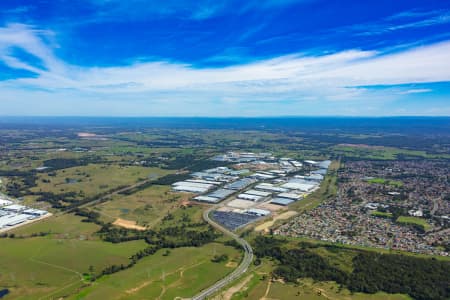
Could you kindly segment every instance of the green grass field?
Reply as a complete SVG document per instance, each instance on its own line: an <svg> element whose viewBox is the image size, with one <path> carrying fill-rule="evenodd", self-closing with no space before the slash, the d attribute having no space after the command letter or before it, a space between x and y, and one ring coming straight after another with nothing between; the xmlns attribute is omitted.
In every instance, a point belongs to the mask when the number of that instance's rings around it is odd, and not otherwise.
<svg viewBox="0 0 450 300"><path fill-rule="evenodd" d="M155 179L171 172L157 168L149 168L137 166L124 166L101 164L90 164L88 165L69 168L56 171L56 176L50 176L45 173L39 174L39 178L37 181L37 186L31 189L35 192L51 192L56 194L60 193L71 192L81 193L88 197L122 186L130 185L140 180L149 179Z"/></svg>
<svg viewBox="0 0 450 300"><path fill-rule="evenodd" d="M70 214L59 214L40 221L19 227L10 232L20 235L28 236L33 234L42 232L51 233L53 237L57 238L92 239L99 239L93 234L101 228L97 225L93 223L80 222L84 218Z"/></svg>
<svg viewBox="0 0 450 300"><path fill-rule="evenodd" d="M101 270L112 264L126 264L130 255L145 247L145 241L136 241L118 244L112 244L96 240L83 240L71 238L59 238L51 236L21 239L1 239L0 256L0 266L2 271L0 277L0 286L8 288L11 293L4 299L49 299L56 295L61 295L74 290L83 284L82 273L88 272L89 267L93 266L94 270Z"/></svg>
<svg viewBox="0 0 450 300"><path fill-rule="evenodd" d="M371 214L373 216L383 218L392 218L392 213L383 212L377 211L372 211Z"/></svg>
<svg viewBox="0 0 450 300"><path fill-rule="evenodd" d="M400 181L391 180L387 179L379 178L374 178L367 180L368 183L375 184L380 184L389 185L395 187L402 187L403 185L404 184Z"/></svg>
<svg viewBox="0 0 450 300"><path fill-rule="evenodd" d="M182 213L182 210L178 211L183 201L189 200L189 194L183 193L172 193L169 186L154 185L130 195L114 195L112 199L93 208L97 212L101 213L101 219L107 222L111 222L118 218L120 218L132 221L136 221L138 225L153 227L161 222L161 221L167 213ZM201 212L194 217L197 222L201 219ZM190 213L192 209L188 209L185 213Z"/></svg>
<svg viewBox="0 0 450 300"><path fill-rule="evenodd" d="M241 255L236 249L216 243L212 243L202 247L196 248L191 247L172 249L169 255L164 256L165 249L160 250L156 253L139 261L133 268L101 278L90 286L82 290L76 295L68 299L173 299L177 297L187 298L194 295L201 290L209 286L233 270L229 262L215 263L210 261L215 254L227 254L230 260L236 262L240 260Z"/></svg>
<svg viewBox="0 0 450 300"><path fill-rule="evenodd" d="M415 225L419 226L425 230L425 231L430 229L431 228L430 224L427 223L425 219L417 217L407 216L401 216L397 218L396 222L403 225Z"/></svg>

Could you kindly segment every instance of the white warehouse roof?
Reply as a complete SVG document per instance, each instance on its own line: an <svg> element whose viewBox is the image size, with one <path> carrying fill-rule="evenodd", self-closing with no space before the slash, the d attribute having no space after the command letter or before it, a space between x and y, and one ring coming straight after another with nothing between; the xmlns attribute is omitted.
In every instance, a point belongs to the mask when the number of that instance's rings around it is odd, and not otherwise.
<svg viewBox="0 0 450 300"><path fill-rule="evenodd" d="M267 197L271 195L271 193L269 192L259 191L251 189L252 190L248 190L244 193L254 195L265 197Z"/></svg>
<svg viewBox="0 0 450 300"><path fill-rule="evenodd" d="M214 203L216 203L220 201L220 199L214 197L204 196L198 196L194 198L195 200L200 201Z"/></svg>
<svg viewBox="0 0 450 300"><path fill-rule="evenodd" d="M5 199L1 199L0 197L0 206L3 206L12 204L12 201L7 200Z"/></svg>
<svg viewBox="0 0 450 300"><path fill-rule="evenodd" d="M317 186L316 184L310 184L293 182L289 182L282 185L283 189L284 188L290 189L303 191L307 192L311 190Z"/></svg>
<svg viewBox="0 0 450 300"><path fill-rule="evenodd" d="M13 205L10 205L3 207L4 209L12 211L20 211L28 208L26 207L21 205L15 204L11 204Z"/></svg>
<svg viewBox="0 0 450 300"><path fill-rule="evenodd" d="M292 199L297 200L301 198L302 196L300 194L294 193L281 193L277 195L279 196L277 197Z"/></svg>
<svg viewBox="0 0 450 300"><path fill-rule="evenodd" d="M209 188L196 187L192 186L181 185L177 186L174 186L172 189L176 191L182 191L196 193L203 193L209 190L207 189Z"/></svg>
<svg viewBox="0 0 450 300"><path fill-rule="evenodd" d="M257 201L261 200L263 198L260 196L247 194L243 193L244 194L240 194L239 193L238 198L246 200Z"/></svg>

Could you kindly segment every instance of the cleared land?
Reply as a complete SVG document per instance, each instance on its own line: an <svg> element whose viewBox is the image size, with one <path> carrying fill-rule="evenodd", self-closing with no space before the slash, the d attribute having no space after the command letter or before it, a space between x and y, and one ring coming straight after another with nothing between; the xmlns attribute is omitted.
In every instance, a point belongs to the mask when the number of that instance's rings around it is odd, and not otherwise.
<svg viewBox="0 0 450 300"><path fill-rule="evenodd" d="M146 227L140 226L138 224L137 226L135 221L131 221L118 218L112 224L117 226L129 229L144 230L146 229Z"/></svg>
<svg viewBox="0 0 450 300"><path fill-rule="evenodd" d="M264 231L268 229L272 226L274 225L277 220L285 220L290 218L298 214L296 211L287 211L285 212L280 214L273 217L273 219L257 226L255 227L255 231Z"/></svg>
<svg viewBox="0 0 450 300"><path fill-rule="evenodd" d="M184 203L189 199L189 194L179 193L172 193L169 186L154 185L130 195L114 195L112 199L93 208L97 212L101 214L101 219L107 222L112 222L118 219L123 219L135 222L136 225L144 227L152 227L160 223L167 213L174 213Z"/></svg>

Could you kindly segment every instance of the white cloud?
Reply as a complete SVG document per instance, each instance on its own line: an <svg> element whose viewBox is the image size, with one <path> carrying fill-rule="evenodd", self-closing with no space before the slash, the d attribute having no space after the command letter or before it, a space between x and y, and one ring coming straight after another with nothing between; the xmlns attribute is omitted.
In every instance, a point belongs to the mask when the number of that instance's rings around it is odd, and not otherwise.
<svg viewBox="0 0 450 300"><path fill-rule="evenodd" d="M410 90L403 91L398 94L414 94L425 93L432 92L432 89L408 89Z"/></svg>
<svg viewBox="0 0 450 300"><path fill-rule="evenodd" d="M167 103L182 104L194 101L198 106L209 105L215 101L222 103L240 105L247 102L318 101L384 101L396 98L395 94L377 92L360 86L389 85L450 81L450 41L415 48L392 54L386 54L355 49L331 54L317 56L297 54L245 64L219 68L195 68L188 64L159 61L153 62L139 62L127 66L113 67L90 67L71 65L59 59L42 36L52 33L19 24L14 24L0 29L0 60L12 68L29 70L37 74L37 78L21 78L0 82L0 100L8 100L29 95L29 99L51 99L55 101L62 97L96 101L100 99L112 101L126 101L141 100L156 104ZM14 56L10 50L16 46L42 60L44 67L35 66ZM429 89L412 89L403 93L425 93Z"/></svg>

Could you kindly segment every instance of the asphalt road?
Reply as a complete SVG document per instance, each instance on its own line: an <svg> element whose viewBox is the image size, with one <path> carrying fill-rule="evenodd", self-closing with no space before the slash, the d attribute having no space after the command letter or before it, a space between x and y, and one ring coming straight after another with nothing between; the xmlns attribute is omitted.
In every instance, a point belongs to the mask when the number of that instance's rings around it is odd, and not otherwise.
<svg viewBox="0 0 450 300"><path fill-rule="evenodd" d="M210 296L217 292L230 283L239 277L246 272L253 259L253 251L249 243L234 233L210 219L209 214L215 207L212 207L204 211L203 216L204 220L211 224L215 228L222 232L226 235L232 238L242 246L244 250L244 257L240 264L234 271L229 274L224 278L220 280L213 285L207 288L192 298L194 300L198 300L205 299Z"/></svg>

